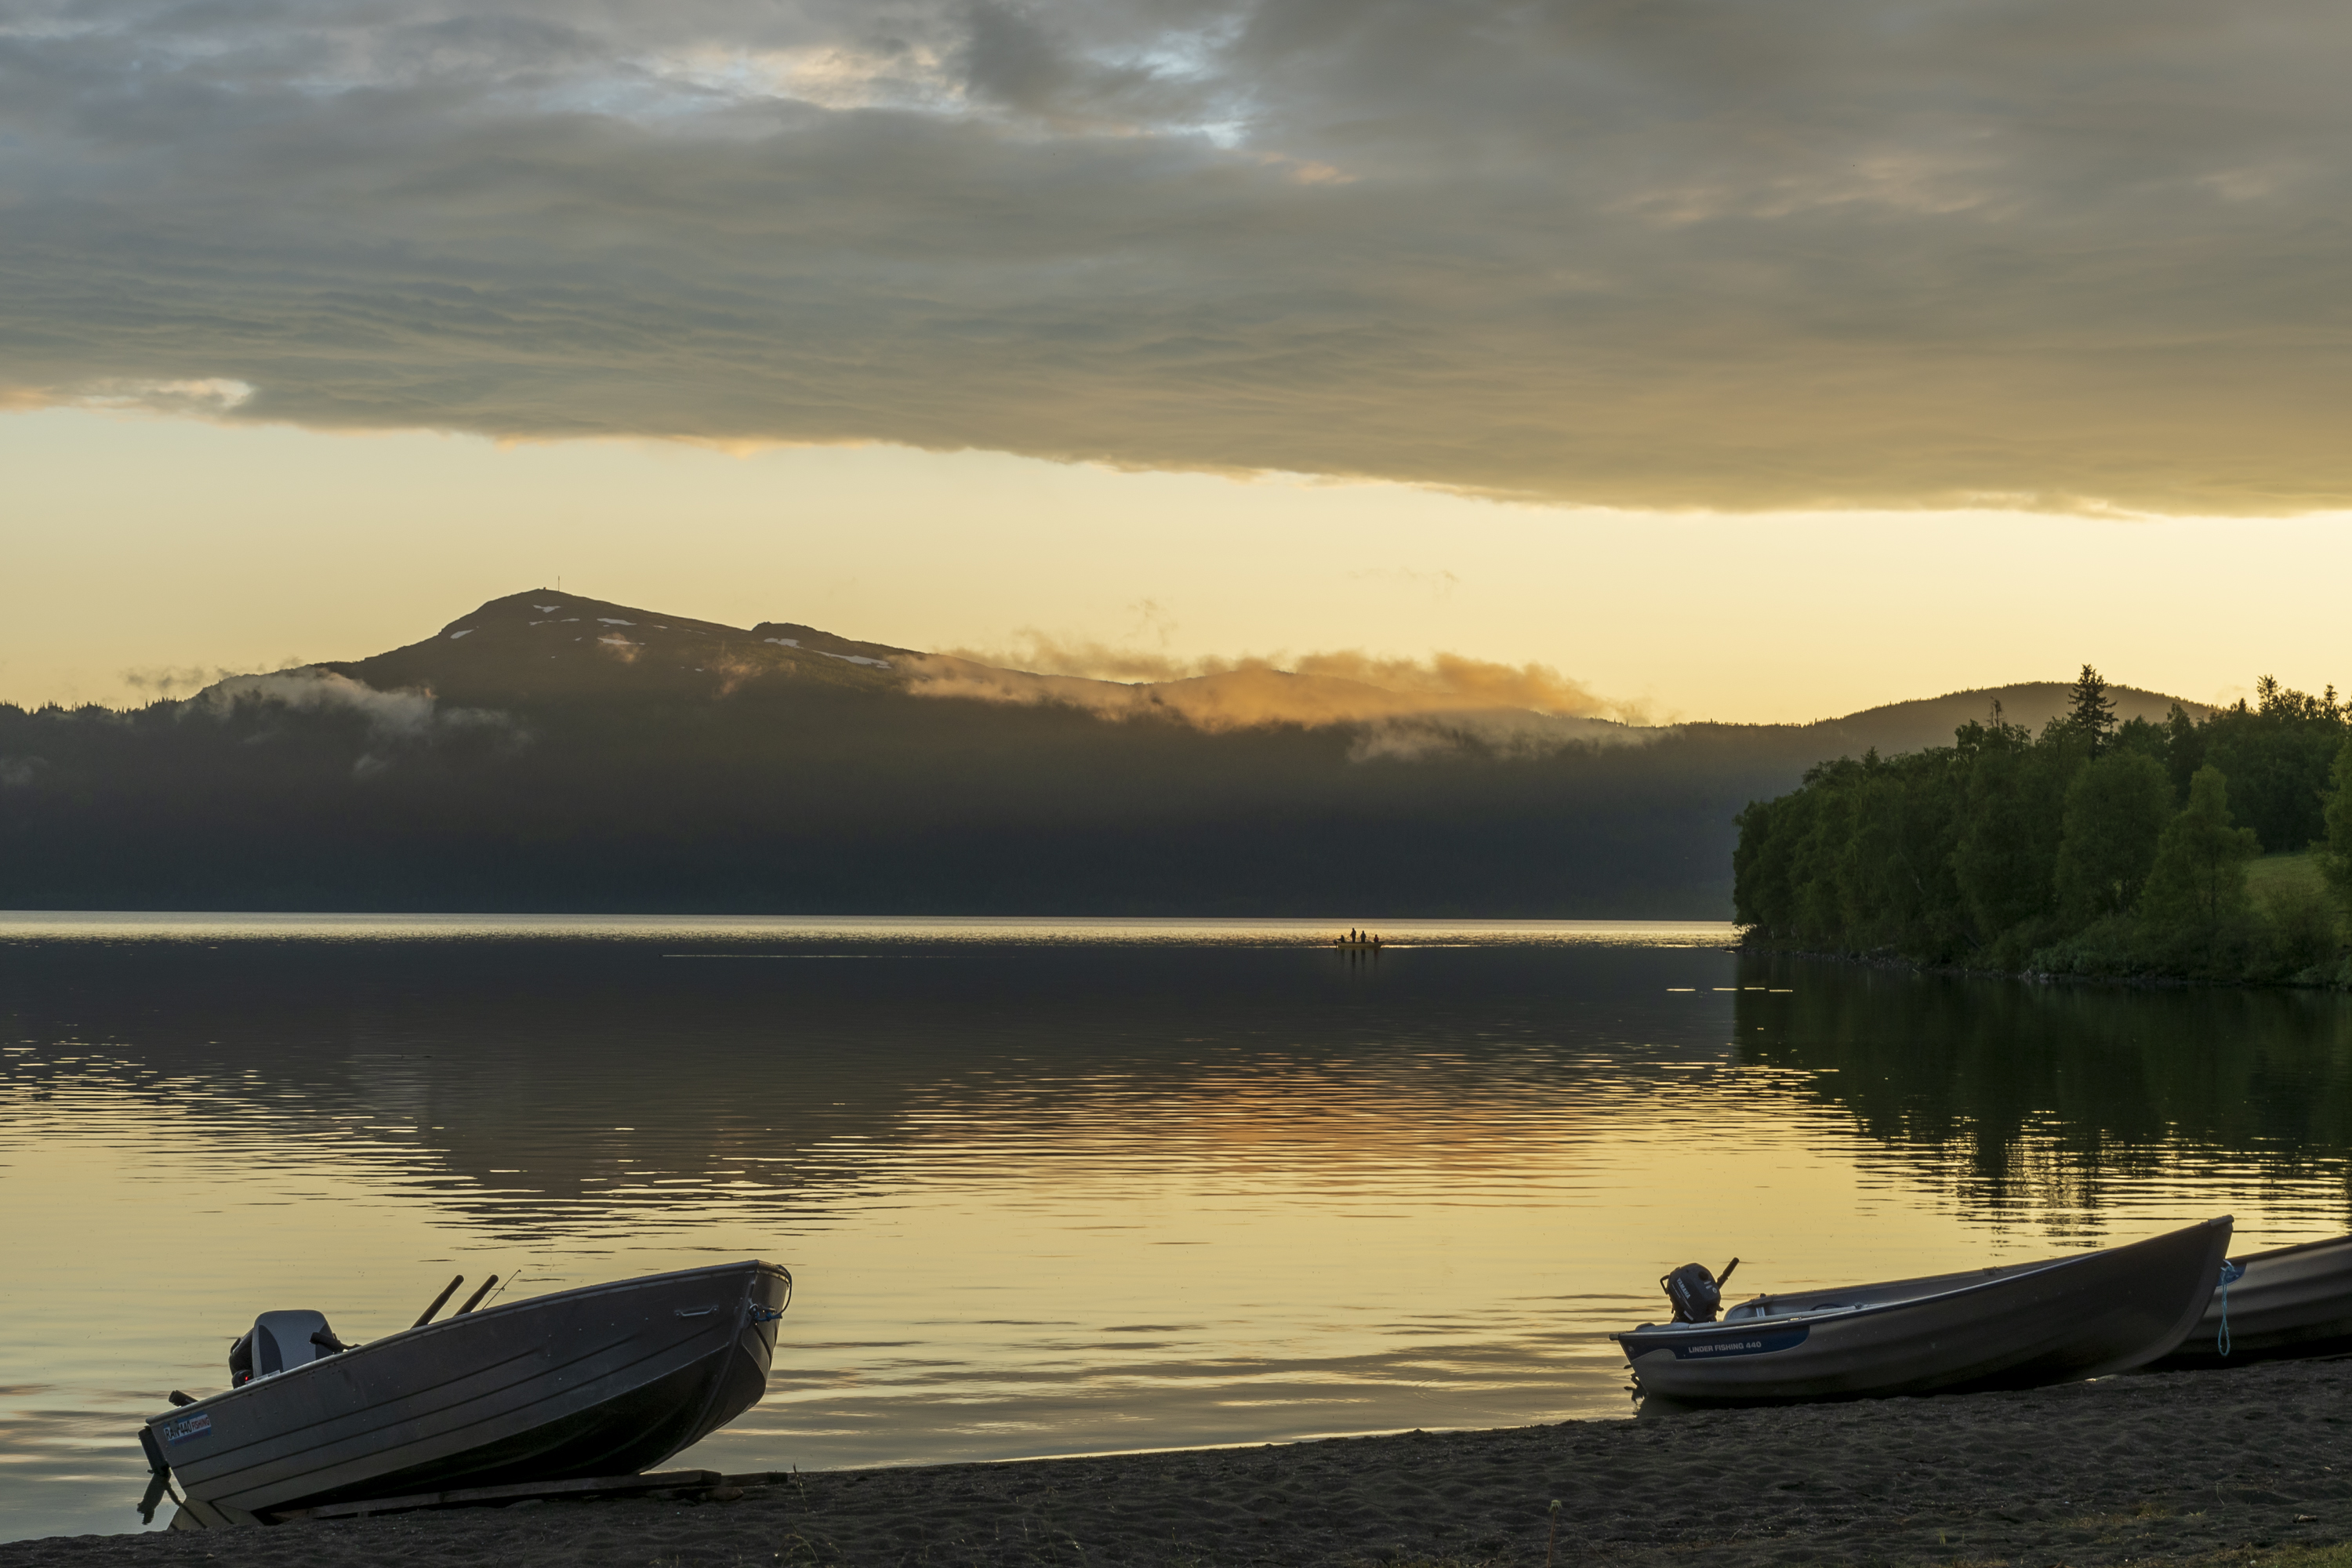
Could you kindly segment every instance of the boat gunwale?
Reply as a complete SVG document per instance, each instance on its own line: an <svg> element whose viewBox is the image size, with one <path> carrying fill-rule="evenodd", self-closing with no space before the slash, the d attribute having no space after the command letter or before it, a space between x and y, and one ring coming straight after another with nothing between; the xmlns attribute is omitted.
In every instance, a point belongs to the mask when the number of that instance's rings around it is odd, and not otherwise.
<svg viewBox="0 0 2352 1568"><path fill-rule="evenodd" d="M2261 1261L2265 1262L2298 1254L2342 1247L2352 1247L2352 1233L2231 1257L2227 1260L2241 1267Z"/></svg>

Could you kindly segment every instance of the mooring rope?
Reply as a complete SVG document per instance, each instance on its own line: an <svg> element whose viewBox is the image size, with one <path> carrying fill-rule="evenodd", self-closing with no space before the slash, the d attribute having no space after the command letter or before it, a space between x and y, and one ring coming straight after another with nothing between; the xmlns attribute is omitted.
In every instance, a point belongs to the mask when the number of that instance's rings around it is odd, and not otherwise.
<svg viewBox="0 0 2352 1568"><path fill-rule="evenodd" d="M2244 1276L2244 1265L2224 1260L2220 1274L2220 1289L2221 1313L2217 1342L2218 1353L2226 1359L2231 1352L2231 1341L2228 1319L2229 1285Z"/></svg>

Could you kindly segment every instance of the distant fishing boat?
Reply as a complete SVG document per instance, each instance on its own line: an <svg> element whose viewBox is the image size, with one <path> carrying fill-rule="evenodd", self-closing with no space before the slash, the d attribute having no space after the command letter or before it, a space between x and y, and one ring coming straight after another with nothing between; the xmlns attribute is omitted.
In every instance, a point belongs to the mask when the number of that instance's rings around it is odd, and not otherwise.
<svg viewBox="0 0 2352 1568"><path fill-rule="evenodd" d="M1371 933L1352 931L1334 940L1331 945L1340 948L1377 949L1385 945L1384 939Z"/></svg>
<svg viewBox="0 0 2352 1568"><path fill-rule="evenodd" d="M1683 1401L1723 1403L1836 1399L2040 1385L2131 1370L2168 1354L2196 1327L2219 1279L2232 1224L2224 1216L2137 1243L2053 1259L1914 1279L1753 1298L1714 1319L1721 1283L1697 1264L1685 1267L1662 1280L1681 1321L1616 1334L1641 1392Z"/></svg>
<svg viewBox="0 0 2352 1568"><path fill-rule="evenodd" d="M233 1523L322 1504L445 1489L631 1474L658 1463L730 1421L762 1395L792 1280L781 1266L751 1260L568 1290L473 1311L481 1293L448 1320L430 1321L459 1283L446 1289L415 1326L361 1346L344 1347L318 1311L266 1311L231 1352L232 1388L150 1418L141 1433L156 1477L146 1508L171 1479L192 1507Z"/></svg>
<svg viewBox="0 0 2352 1568"><path fill-rule="evenodd" d="M2153 1364L2150 1371L2222 1366L2261 1361L2352 1352L2352 1236L2256 1252L2230 1261L2238 1274L2214 1289L2201 1317L2179 1346Z"/></svg>

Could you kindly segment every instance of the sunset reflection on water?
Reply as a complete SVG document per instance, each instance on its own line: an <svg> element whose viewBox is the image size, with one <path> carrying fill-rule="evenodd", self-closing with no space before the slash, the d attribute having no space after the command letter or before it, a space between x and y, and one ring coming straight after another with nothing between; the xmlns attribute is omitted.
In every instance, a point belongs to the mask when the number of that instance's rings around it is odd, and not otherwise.
<svg viewBox="0 0 2352 1568"><path fill-rule="evenodd" d="M1742 1258L1741 1285L1778 1289L1924 1272L2127 1238L2222 1211L2263 1245L2343 1231L2351 1026L2340 1001L2048 993L1739 957L1724 926L1388 922L1377 958L1318 945L1351 923L424 920L23 916L0 918L0 1180L11 1255L0 1343L0 1533L136 1529L137 1423L169 1388L217 1388L226 1342L266 1308L316 1306L351 1340L403 1327L451 1273L517 1275L516 1295L740 1255L787 1262L799 1282L767 1400L687 1461L731 1470L1013 1457L1628 1414L1622 1360L1602 1333L1657 1316L1656 1277L1677 1263Z"/></svg>

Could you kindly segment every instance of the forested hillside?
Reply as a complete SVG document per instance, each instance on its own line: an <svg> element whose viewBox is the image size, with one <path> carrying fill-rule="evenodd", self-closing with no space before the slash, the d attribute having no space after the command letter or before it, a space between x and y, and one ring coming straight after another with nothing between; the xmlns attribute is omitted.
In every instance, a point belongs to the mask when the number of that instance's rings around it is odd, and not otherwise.
<svg viewBox="0 0 2352 1568"><path fill-rule="evenodd" d="M1742 801L1790 782L1813 747L1799 732L1702 729L1622 735L1622 742L1517 747L1428 718L1408 731L1358 724L1258 724L1211 730L1149 709L1116 719L1073 705L921 696L905 678L909 653L785 624L730 627L572 595L524 595L491 602L414 645L359 661L227 680L194 699L122 710L0 708L0 907L891 913L1496 915L1725 918L1733 814Z"/></svg>
<svg viewBox="0 0 2352 1568"><path fill-rule="evenodd" d="M1034 701L938 693L1024 689L978 665L944 687L915 678L942 660L782 622L740 628L577 596L538 593L493 600L413 645L358 660L226 680L194 698L129 710L0 708L0 907L765 912L1728 918L1736 816L1745 803L1792 788L1820 757L1904 746L1958 707L1981 708L1992 694L1954 695L1806 725L1681 724L1654 730L1495 708L1357 721L1200 724L1138 689L1057 679ZM2012 707L2055 713L2064 687L2020 687L1998 694ZM2168 700L2127 692L2131 711L2161 715Z"/></svg>
<svg viewBox="0 0 2352 1568"><path fill-rule="evenodd" d="M2352 980L2341 956L2341 900L2352 892L2352 713L2331 689L2315 698L2263 679L2255 700L2197 718L2177 706L2161 724L2137 717L2119 722L2103 679L2085 665L2065 711L2034 734L1996 710L1958 726L1953 744L1890 756L1870 752L1814 766L1795 791L1742 812L1735 863L1735 917L1761 942L1998 970L2237 980ZM2253 892L2247 869L2258 855L2306 852L2316 876L2284 868Z"/></svg>

